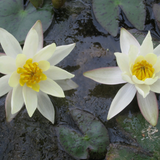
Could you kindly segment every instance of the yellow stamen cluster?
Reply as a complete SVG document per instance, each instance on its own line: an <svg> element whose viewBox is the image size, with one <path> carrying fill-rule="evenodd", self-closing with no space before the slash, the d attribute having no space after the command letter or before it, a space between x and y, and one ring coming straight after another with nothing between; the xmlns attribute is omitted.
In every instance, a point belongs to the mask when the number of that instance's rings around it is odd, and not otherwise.
<svg viewBox="0 0 160 160"><path fill-rule="evenodd" d="M32 63L32 59L28 59L23 67L24 68L20 68L20 66L17 70L17 74L18 73L20 74L20 78L19 82L22 87L25 84L29 87L38 92L39 92L39 89L40 87L38 83L42 80L46 80L47 78L47 77L44 73L43 75L42 68L41 70L38 66L38 63L36 62Z"/></svg>
<svg viewBox="0 0 160 160"><path fill-rule="evenodd" d="M152 77L154 73L154 69L152 65L147 62L146 60L142 60L141 62L138 62L134 64L132 70L132 74L136 76L137 78L138 79L143 81L147 78L151 78Z"/></svg>

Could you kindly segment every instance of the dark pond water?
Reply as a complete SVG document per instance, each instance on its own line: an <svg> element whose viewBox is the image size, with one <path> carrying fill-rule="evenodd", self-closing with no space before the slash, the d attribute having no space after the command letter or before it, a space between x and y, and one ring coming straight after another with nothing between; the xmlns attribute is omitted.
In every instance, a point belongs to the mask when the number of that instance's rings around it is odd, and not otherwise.
<svg viewBox="0 0 160 160"><path fill-rule="evenodd" d="M77 89L65 92L66 97L63 99L50 97L56 110L56 120L54 126L37 111L34 114L30 119L24 107L16 118L9 123L6 122L5 117L5 111L4 106L5 96L1 98L0 103L0 160L41 160L39 159L48 160L75 160L65 152L58 143L55 128L57 124L62 123L68 124L72 126L75 126L67 109L77 107L88 111L92 113L101 120L109 131L110 141L112 143L118 143L130 145L130 144L134 144L134 140L131 139L117 127L116 117L109 121L106 120L109 107L115 95L122 85L110 86L99 84L84 77L83 72L96 68L111 66L116 66L116 61L113 52L120 51L119 34L115 37L113 37L98 24L93 14L91 0L67 0L64 6L59 10L55 10L55 14L53 22L49 30L45 35L45 45L55 42L57 46L76 42L76 46L69 56L59 63L58 66L76 75L73 79L79 86ZM155 25L154 17L151 11L151 5L154 0L149 0L146 2L147 6L147 15L145 31L149 30L158 38L160 37L160 33ZM122 115L131 111L135 112L140 112L135 98L128 107L124 111L120 113ZM121 22L119 27L134 28L126 19L123 13L121 13L120 18Z"/></svg>

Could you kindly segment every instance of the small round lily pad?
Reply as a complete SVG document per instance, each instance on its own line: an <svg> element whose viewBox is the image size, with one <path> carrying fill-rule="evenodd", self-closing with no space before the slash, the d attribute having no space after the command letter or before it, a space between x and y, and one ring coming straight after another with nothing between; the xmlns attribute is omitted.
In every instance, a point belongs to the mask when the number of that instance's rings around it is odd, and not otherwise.
<svg viewBox="0 0 160 160"><path fill-rule="evenodd" d="M39 20L43 23L42 24L44 33L45 32L51 24L53 16L52 11L52 6L50 3L52 2L49 0L45 0L45 1L42 8L36 9L30 2L28 5L24 10L23 0L1 0L0 3L0 27L5 29L9 32L21 43L23 43L27 34L30 29L38 19Z"/></svg>

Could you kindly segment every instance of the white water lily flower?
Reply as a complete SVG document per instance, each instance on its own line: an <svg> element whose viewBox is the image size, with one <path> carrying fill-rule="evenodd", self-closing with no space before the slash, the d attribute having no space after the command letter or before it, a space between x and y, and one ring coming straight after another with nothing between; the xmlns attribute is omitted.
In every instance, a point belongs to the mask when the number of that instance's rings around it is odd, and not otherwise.
<svg viewBox="0 0 160 160"><path fill-rule="evenodd" d="M0 78L0 96L2 96L8 92L5 105L7 120L9 121L13 119L20 110L24 103L30 118L37 108L41 113L45 117L53 123L54 123L55 111L50 99L47 94L57 97L65 97L64 93L62 88L72 89L78 86L70 79L74 77L74 75L58 67L54 66L62 60L72 51L76 44L65 45L56 47L55 42L43 48L43 36L42 25L40 21L37 21L33 27L30 30L26 38L24 45L23 50L18 42L10 33L0 27L0 42L6 55L0 57L0 72L7 75ZM63 83L62 87L58 83Z"/></svg>
<svg viewBox="0 0 160 160"><path fill-rule="evenodd" d="M150 124L154 126L157 124L158 116L158 106L156 97L154 92L160 93L160 57L156 57L160 55L160 44L153 50L153 45L150 33L149 31L143 42L141 46L137 40L127 31L122 27L120 35L120 45L122 53L115 52L118 67L109 67L97 69L90 71L84 73L84 77L85 76L92 79L97 82L110 85L126 83L118 92L114 98L112 102L109 110L107 119L109 120L123 110L133 99L137 92L137 97L138 103L140 110L144 117Z"/></svg>

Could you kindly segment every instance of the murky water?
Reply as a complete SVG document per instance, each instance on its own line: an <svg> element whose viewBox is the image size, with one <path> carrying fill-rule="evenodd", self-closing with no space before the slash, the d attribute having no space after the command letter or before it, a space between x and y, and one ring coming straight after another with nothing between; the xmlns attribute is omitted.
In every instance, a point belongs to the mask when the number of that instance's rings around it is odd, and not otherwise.
<svg viewBox="0 0 160 160"><path fill-rule="evenodd" d="M16 118L9 123L6 122L4 104L5 96L1 98L0 103L0 160L41 160L39 159L48 160L75 160L64 151L58 143L55 128L58 123L64 123L75 126L73 121L70 117L68 109L76 107L87 110L99 118L105 125L109 132L110 140L111 143L118 143L130 145L136 143L120 130L118 128L115 118L107 122L106 120L109 107L115 95L122 85L118 85L112 86L99 84L83 76L83 72L97 68L111 66L116 66L115 57L113 53L120 50L119 39L119 34L115 38L108 34L98 23L94 17L91 5L91 0L68 0L60 10L55 10L55 14L53 22L49 30L45 35L45 45L55 42L57 46L72 43L76 43L76 46L69 56L59 63L58 66L76 75L73 79L79 86L77 89L65 92L66 97L64 99L60 98L50 97L56 110L56 123L53 125L47 120L37 111L35 113L30 119L24 107ZM155 27L153 14L151 12L151 3L155 1L147 0L147 17L145 31L150 30L158 39L160 36L160 32ZM135 112L140 112L135 98L128 107L120 114L124 114L131 110ZM121 15L121 26L127 28L134 28L126 19L122 12Z"/></svg>

